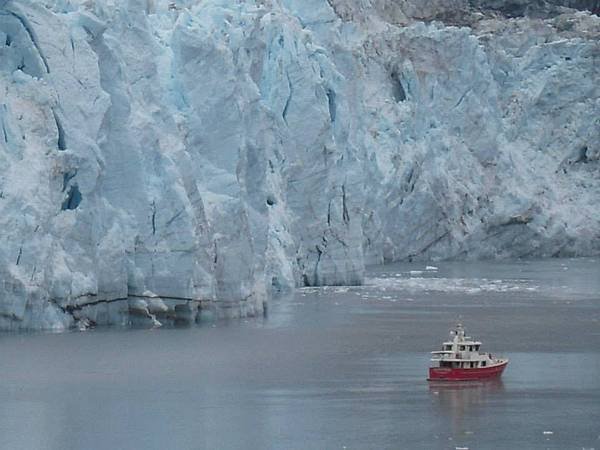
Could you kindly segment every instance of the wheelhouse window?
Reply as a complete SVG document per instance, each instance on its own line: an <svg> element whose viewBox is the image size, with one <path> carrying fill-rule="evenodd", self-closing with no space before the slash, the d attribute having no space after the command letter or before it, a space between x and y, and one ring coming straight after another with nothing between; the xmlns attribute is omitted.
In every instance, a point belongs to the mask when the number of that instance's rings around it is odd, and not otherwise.
<svg viewBox="0 0 600 450"><path fill-rule="evenodd" d="M460 351L464 351L465 350L465 346L463 345L460 346Z"/></svg>

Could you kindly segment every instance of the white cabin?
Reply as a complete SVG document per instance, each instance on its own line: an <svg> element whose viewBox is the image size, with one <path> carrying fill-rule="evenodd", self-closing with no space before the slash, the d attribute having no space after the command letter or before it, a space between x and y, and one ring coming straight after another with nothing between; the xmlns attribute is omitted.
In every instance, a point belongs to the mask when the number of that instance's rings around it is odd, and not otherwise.
<svg viewBox="0 0 600 450"><path fill-rule="evenodd" d="M495 358L489 353L483 353L479 352L481 342L473 340L471 337L465 335L465 331L462 324L458 323L453 331L450 332L451 340L443 343L441 351L433 351L431 361L439 363L439 367L444 368L453 368L464 369L483 368L493 366L502 362L503 360Z"/></svg>

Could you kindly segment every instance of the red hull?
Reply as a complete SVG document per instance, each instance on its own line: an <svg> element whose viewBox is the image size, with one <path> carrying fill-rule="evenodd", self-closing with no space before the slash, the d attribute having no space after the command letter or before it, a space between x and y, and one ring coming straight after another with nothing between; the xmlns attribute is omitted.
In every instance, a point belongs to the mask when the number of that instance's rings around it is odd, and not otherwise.
<svg viewBox="0 0 600 450"><path fill-rule="evenodd" d="M494 366L482 368L445 368L435 367L429 368L429 380L463 381L477 380L500 377L508 363L508 361Z"/></svg>

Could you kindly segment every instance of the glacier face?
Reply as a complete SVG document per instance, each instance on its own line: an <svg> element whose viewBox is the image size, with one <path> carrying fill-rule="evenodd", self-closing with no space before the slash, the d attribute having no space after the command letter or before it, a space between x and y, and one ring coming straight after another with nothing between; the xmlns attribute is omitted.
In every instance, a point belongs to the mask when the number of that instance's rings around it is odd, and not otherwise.
<svg viewBox="0 0 600 450"><path fill-rule="evenodd" d="M536 2L539 8L513 1L510 12L499 1L285 0L195 0L165 1L2 0L0 8L0 329L63 328L75 325L196 320L205 314L235 316L260 314L270 293L300 285L361 284L365 264L409 259L516 257L587 255L600 253L600 172L599 17L549 2ZM563 5L586 8L594 2L574 1Z"/></svg>

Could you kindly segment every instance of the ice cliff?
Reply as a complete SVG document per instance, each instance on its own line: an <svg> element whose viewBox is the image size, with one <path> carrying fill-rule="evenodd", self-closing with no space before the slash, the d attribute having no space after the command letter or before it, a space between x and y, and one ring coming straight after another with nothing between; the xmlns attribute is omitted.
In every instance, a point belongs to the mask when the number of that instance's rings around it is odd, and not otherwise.
<svg viewBox="0 0 600 450"><path fill-rule="evenodd" d="M46 0L0 0L0 329L85 327L89 324L194 321L206 314L235 316L259 314L270 293L302 285L361 284L365 264L412 259L567 256L600 254L600 97L599 93L600 23L597 1L401 0Z"/></svg>

